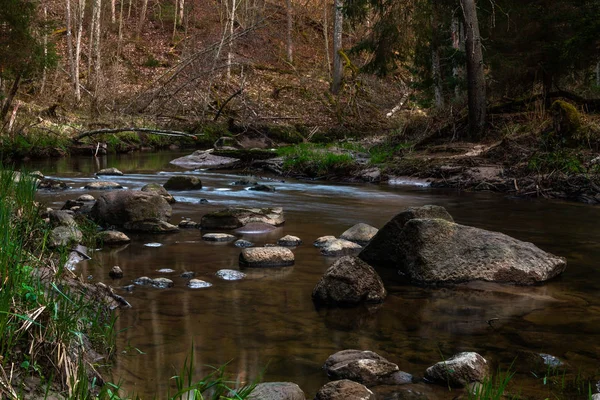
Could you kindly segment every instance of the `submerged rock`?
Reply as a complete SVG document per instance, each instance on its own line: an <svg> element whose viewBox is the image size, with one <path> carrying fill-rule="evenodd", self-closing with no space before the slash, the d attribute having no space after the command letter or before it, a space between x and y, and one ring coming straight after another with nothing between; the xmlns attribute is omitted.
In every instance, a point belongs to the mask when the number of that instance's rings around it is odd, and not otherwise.
<svg viewBox="0 0 600 400"><path fill-rule="evenodd" d="M231 281L240 280L246 277L246 276L247 275L240 271L229 269L223 269L216 272L216 276L224 280Z"/></svg>
<svg viewBox="0 0 600 400"><path fill-rule="evenodd" d="M123 189L122 185L118 183L109 181L95 181L93 182L89 182L85 184L84 188L90 190L104 190Z"/></svg>
<svg viewBox="0 0 600 400"><path fill-rule="evenodd" d="M251 242L243 239L239 239L234 242L234 245L239 248L246 248L254 246L254 243Z"/></svg>
<svg viewBox="0 0 600 400"><path fill-rule="evenodd" d="M198 177L190 175L179 175L169 178L168 181L162 186L167 190L174 190L178 191L189 190L197 190L202 189L202 182Z"/></svg>
<svg viewBox="0 0 600 400"><path fill-rule="evenodd" d="M212 285L211 283L198 279L190 279L187 286L193 289L198 289L211 287Z"/></svg>
<svg viewBox="0 0 600 400"><path fill-rule="evenodd" d="M259 184L258 183L248 188L248 190L255 191L270 192L274 192L276 191L275 187L271 185Z"/></svg>
<svg viewBox="0 0 600 400"><path fill-rule="evenodd" d="M238 163L239 159L227 157L224 157L213 155L211 151L198 150L190 155L178 158L171 161L170 163L188 169L210 169L227 168L232 167Z"/></svg>
<svg viewBox="0 0 600 400"><path fill-rule="evenodd" d="M374 227L364 223L360 223L353 226L341 234L340 239L347 240L356 243L364 247L377 233L378 229Z"/></svg>
<svg viewBox="0 0 600 400"><path fill-rule="evenodd" d="M314 400L374 400L375 397L372 391L362 384L347 379L343 379L327 383L317 393Z"/></svg>
<svg viewBox="0 0 600 400"><path fill-rule="evenodd" d="M276 226L282 225L285 221L282 208L229 208L207 214L202 217L201 224L203 229L234 229L239 228L250 223L261 223Z"/></svg>
<svg viewBox="0 0 600 400"><path fill-rule="evenodd" d="M123 176L123 173L119 170L117 168L111 167L113 168L107 168L99 170L101 171L96 172L96 175L100 176L104 175L109 176Z"/></svg>
<svg viewBox="0 0 600 400"><path fill-rule="evenodd" d="M564 362L557 357L544 353L539 353L528 351L518 351L517 358L518 362L516 363L517 371L529 374L543 374L549 371L554 371L559 368L565 366Z"/></svg>
<svg viewBox="0 0 600 400"><path fill-rule="evenodd" d="M314 246L317 247L321 248L324 247L330 243L338 239L334 236L328 235L330 236L325 236L317 238L313 243Z"/></svg>
<svg viewBox="0 0 600 400"><path fill-rule="evenodd" d="M144 192L155 193L163 197L167 202L171 204L176 202L175 198L161 185L157 183L149 183L151 184L144 185L140 190Z"/></svg>
<svg viewBox="0 0 600 400"><path fill-rule="evenodd" d="M220 233L207 233L202 236L202 239L206 241L219 242L227 242L236 240L236 236L228 234Z"/></svg>
<svg viewBox="0 0 600 400"><path fill-rule="evenodd" d="M305 400L305 395L304 393L297 384L289 382L267 382L263 383L258 383L248 398L250 400Z"/></svg>
<svg viewBox="0 0 600 400"><path fill-rule="evenodd" d="M157 194L133 190L126 190L111 192L104 194L98 198L91 211L90 216L103 226L115 226L134 231L155 232L166 232L177 231L178 228L168 223L171 216L172 211L171 207L164 198Z"/></svg>
<svg viewBox="0 0 600 400"><path fill-rule="evenodd" d="M283 247L253 247L249 248L243 249L239 257L239 262L242 267L281 267L294 265L294 255L290 249Z"/></svg>
<svg viewBox="0 0 600 400"><path fill-rule="evenodd" d="M287 235L283 237L279 239L278 238L277 244L280 246L292 247L301 245L302 244L302 240L298 237L290 235Z"/></svg>
<svg viewBox="0 0 600 400"><path fill-rule="evenodd" d="M253 185L258 184L258 181L256 177L252 176L245 176L231 183L231 185L238 186L242 186Z"/></svg>
<svg viewBox="0 0 600 400"><path fill-rule="evenodd" d="M235 233L244 234L261 234L271 232L279 228L272 225L266 223L258 222L250 222L240 228L234 230Z"/></svg>
<svg viewBox="0 0 600 400"><path fill-rule="evenodd" d="M178 227L184 229L198 229L202 226L200 224L187 218L179 222Z"/></svg>
<svg viewBox="0 0 600 400"><path fill-rule="evenodd" d="M321 248L321 254L325 256L329 256L336 257L347 255L354 255L358 253L362 248L362 246L350 241L342 239L334 239L336 240L327 241Z"/></svg>
<svg viewBox="0 0 600 400"><path fill-rule="evenodd" d="M474 352L463 352L455 355L447 360L439 362L428 368L425 373L425 379L437 383L444 385L449 385L453 387L463 387L472 382L482 382L489 373L488 363L482 356Z"/></svg>
<svg viewBox="0 0 600 400"><path fill-rule="evenodd" d="M135 279L134 282L135 284L143 286L151 286L162 289L172 287L174 284L172 280L162 277L153 279L145 276Z"/></svg>
<svg viewBox="0 0 600 400"><path fill-rule="evenodd" d="M193 278L196 275L195 272L191 271L186 271L181 274L180 277L187 279Z"/></svg>
<svg viewBox="0 0 600 400"><path fill-rule="evenodd" d="M330 266L315 287L312 294L313 301L319 304L330 305L356 305L362 303L379 303L383 301L387 294L381 279L375 270L363 261L356 257L348 256L344 256Z"/></svg>
<svg viewBox="0 0 600 400"><path fill-rule="evenodd" d="M109 276L113 279L120 279L123 277L123 273L122 269L118 266L113 266L110 272L109 271Z"/></svg>

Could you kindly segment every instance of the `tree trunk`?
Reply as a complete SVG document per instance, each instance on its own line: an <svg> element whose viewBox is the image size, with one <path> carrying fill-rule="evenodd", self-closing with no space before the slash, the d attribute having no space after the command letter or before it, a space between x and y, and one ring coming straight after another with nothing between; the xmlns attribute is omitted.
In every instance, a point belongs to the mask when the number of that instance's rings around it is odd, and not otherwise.
<svg viewBox="0 0 600 400"><path fill-rule="evenodd" d="M474 0L460 0L461 7L463 12L466 32L466 39L465 43L467 71L468 105L468 109L469 132L473 139L478 139L482 137L485 131L486 119L486 89L483 59L481 42L476 5Z"/></svg>
<svg viewBox="0 0 600 400"><path fill-rule="evenodd" d="M111 20L112 24L115 24L116 20L116 0L111 0Z"/></svg>
<svg viewBox="0 0 600 400"><path fill-rule="evenodd" d="M434 94L435 107L439 109L444 106L444 102L442 85L439 47L440 49L438 18L438 9L436 1L432 0L432 13L431 17L432 37L431 41L432 61L432 75Z"/></svg>
<svg viewBox="0 0 600 400"><path fill-rule="evenodd" d="M47 7L44 3L43 11L44 17L44 24L43 28L44 28L43 44L44 62L42 76L42 80L39 93L43 94L45 87L47 75L47 71L48 49L48 45L47 22Z"/></svg>
<svg viewBox="0 0 600 400"><path fill-rule="evenodd" d="M81 43L83 32L83 27L85 7L85 0L79 0L78 5L77 28L76 44L75 48L74 69L74 79L75 91L76 99L78 103L81 101L81 94L79 78L79 66L81 54Z"/></svg>
<svg viewBox="0 0 600 400"><path fill-rule="evenodd" d="M337 95L341 88L343 72L343 66L340 52L342 49L342 33L343 27L342 0L334 0L334 22L333 45L333 80L331 88L331 92Z"/></svg>
<svg viewBox="0 0 600 400"><path fill-rule="evenodd" d="M453 16L451 24L451 32L452 46L455 52L464 51L464 41L462 29L462 24L459 19L455 16ZM461 98L461 90L459 82L461 81L463 73L462 72L462 66L457 63L456 58L453 62L452 72L454 84L454 94L456 99Z"/></svg>
<svg viewBox="0 0 600 400"><path fill-rule="evenodd" d="M596 86L600 87L600 60L598 60L596 64Z"/></svg>
<svg viewBox="0 0 600 400"><path fill-rule="evenodd" d="M16 77L5 101L0 112L0 123L4 123L5 118L17 92L20 82L22 75L20 71Z"/></svg>
<svg viewBox="0 0 600 400"><path fill-rule="evenodd" d="M116 56L116 63L118 64L119 62L119 58L121 53L121 49L123 38L123 21L124 5L124 1L126 0L121 0L120 6L119 21L118 34L118 38Z"/></svg>
<svg viewBox="0 0 600 400"><path fill-rule="evenodd" d="M102 0L95 0L94 6L96 25L94 31L94 56L95 60L94 73L94 92L96 96L99 85L100 80L101 60L101 45L100 41L101 23L101 16Z"/></svg>
<svg viewBox="0 0 600 400"><path fill-rule="evenodd" d="M325 47L326 62L328 73L329 78L331 79L331 63L329 50L328 24L329 25L328 21L328 17L327 10L329 5L327 0L325 0L323 10L323 31Z"/></svg>
<svg viewBox="0 0 600 400"><path fill-rule="evenodd" d="M142 0L142 9L140 13L139 22L137 32L137 37L139 38L143 29L146 13L147 12L148 0Z"/></svg>
<svg viewBox="0 0 600 400"><path fill-rule="evenodd" d="M237 0L231 0L231 8L229 14L229 45L227 61L227 79L230 80L231 76L231 69L233 58L233 41L234 43L233 36L234 32L235 16L237 4Z"/></svg>
<svg viewBox="0 0 600 400"><path fill-rule="evenodd" d="M71 7L71 0L66 0L66 25L67 33L66 31L67 41L67 49L69 68L72 83L75 94L77 98L77 93L78 83L76 79L75 60L73 50L72 26Z"/></svg>
<svg viewBox="0 0 600 400"><path fill-rule="evenodd" d="M287 56L287 60L289 63L293 63L293 45L292 38L293 24L293 20L292 7L291 0L286 0L287 22L287 46L286 50Z"/></svg>
<svg viewBox="0 0 600 400"><path fill-rule="evenodd" d="M179 0L179 17L180 25L183 25L184 21L184 16L185 16L184 12L185 8L185 0Z"/></svg>

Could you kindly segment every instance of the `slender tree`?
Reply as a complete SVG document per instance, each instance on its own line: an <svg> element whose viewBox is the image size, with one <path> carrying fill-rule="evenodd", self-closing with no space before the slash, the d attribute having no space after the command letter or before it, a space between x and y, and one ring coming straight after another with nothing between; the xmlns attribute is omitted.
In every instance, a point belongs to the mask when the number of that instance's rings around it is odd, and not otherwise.
<svg viewBox="0 0 600 400"><path fill-rule="evenodd" d="M293 12L291 0L286 0L286 10L287 22L286 37L287 41L286 48L287 62L292 63L293 61L293 43L292 39L293 27Z"/></svg>
<svg viewBox="0 0 600 400"><path fill-rule="evenodd" d="M343 73L343 69L342 58L340 53L342 49L343 19L343 5L342 0L334 0L334 21L333 44L333 79L331 87L331 92L337 95L341 88Z"/></svg>
<svg viewBox="0 0 600 400"><path fill-rule="evenodd" d="M431 65L434 95L435 106L441 109L444 105L440 59L440 41L438 5L436 0L432 0L431 23L431 53L432 67Z"/></svg>
<svg viewBox="0 0 600 400"><path fill-rule="evenodd" d="M464 19L466 34L465 48L466 52L467 80L469 132L472 138L477 139L482 137L485 131L486 119L486 84L485 80L481 38L475 0L460 0L460 3Z"/></svg>
<svg viewBox="0 0 600 400"><path fill-rule="evenodd" d="M235 21L237 8L238 4L237 0L231 0L231 6L228 10L229 37L229 43L227 59L227 80L231 79L231 70L233 59L233 50L234 42L233 37L235 25ZM229 0L227 0L227 4L229 5Z"/></svg>
<svg viewBox="0 0 600 400"><path fill-rule="evenodd" d="M70 76L76 98L78 98L77 94L78 86L78 81L76 78L76 73L75 60L73 48L72 22L71 9L71 0L66 0L66 26L67 52Z"/></svg>
<svg viewBox="0 0 600 400"><path fill-rule="evenodd" d="M78 4L77 23L77 31L75 48L74 63L74 76L75 94L78 104L81 100L81 92L80 85L79 76L80 66L79 68L81 53L81 44L83 33L83 28L85 8L85 0L79 0Z"/></svg>

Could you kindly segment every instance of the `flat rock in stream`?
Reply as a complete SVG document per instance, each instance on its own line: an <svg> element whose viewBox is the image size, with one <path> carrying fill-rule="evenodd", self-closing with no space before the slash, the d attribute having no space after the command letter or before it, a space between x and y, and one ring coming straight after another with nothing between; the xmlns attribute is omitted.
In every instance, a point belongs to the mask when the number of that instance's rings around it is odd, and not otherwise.
<svg viewBox="0 0 600 400"><path fill-rule="evenodd" d="M302 244L302 240L298 237L290 235L287 235L277 240L277 245L282 246L289 247L293 247L298 246Z"/></svg>
<svg viewBox="0 0 600 400"><path fill-rule="evenodd" d="M347 240L341 239L336 239L334 240L326 241L321 248L321 253L325 256L336 257L348 255L354 255L358 253L363 247L355 243Z"/></svg>
<svg viewBox="0 0 600 400"><path fill-rule="evenodd" d="M242 279L246 277L246 274L240 271L229 269L223 269L216 272L216 276L224 280L231 281L241 280Z"/></svg>
<svg viewBox="0 0 600 400"><path fill-rule="evenodd" d="M266 382L264 383L259 383L252 392L248 398L250 400L305 400L305 394L297 384L289 382Z"/></svg>
<svg viewBox="0 0 600 400"><path fill-rule="evenodd" d="M254 247L243 249L239 257L239 264L244 267L282 267L294 265L294 255L289 248L281 247Z"/></svg>
<svg viewBox="0 0 600 400"><path fill-rule="evenodd" d="M123 176L123 172L122 172L116 168L112 167L113 168L107 168L99 170L101 171L96 172L96 175L101 176L103 175L108 176Z"/></svg>
<svg viewBox="0 0 600 400"><path fill-rule="evenodd" d="M107 230L98 233L98 237L101 241L103 245L111 246L115 245L119 245L131 242L131 239L127 235L122 232L114 230Z"/></svg>
<svg viewBox="0 0 600 400"><path fill-rule="evenodd" d="M357 243L361 246L365 246L377 233L378 229L374 227L364 223L358 223L347 230L341 234L340 239L342 239Z"/></svg>
<svg viewBox="0 0 600 400"><path fill-rule="evenodd" d="M206 241L217 242L228 242L237 240L236 236L228 234L220 233L207 233L202 236L202 239Z"/></svg>
<svg viewBox="0 0 600 400"><path fill-rule="evenodd" d="M374 400L375 398L373 392L363 385L347 379L343 379L327 383L317 393L314 400Z"/></svg>
<svg viewBox="0 0 600 400"><path fill-rule="evenodd" d="M239 161L239 159L228 157L217 156L212 154L212 151L197 150L190 155L178 158L171 161L170 163L187 169L210 169L227 168L235 166Z"/></svg>
<svg viewBox="0 0 600 400"><path fill-rule="evenodd" d="M202 229L234 229L242 227L250 223L261 223L276 226L282 225L285 221L282 208L229 208L207 214L202 217L201 222Z"/></svg>
<svg viewBox="0 0 600 400"><path fill-rule="evenodd" d="M106 181L92 181L94 182L89 182L85 184L84 188L90 190L106 190L123 189L122 185L116 182Z"/></svg>

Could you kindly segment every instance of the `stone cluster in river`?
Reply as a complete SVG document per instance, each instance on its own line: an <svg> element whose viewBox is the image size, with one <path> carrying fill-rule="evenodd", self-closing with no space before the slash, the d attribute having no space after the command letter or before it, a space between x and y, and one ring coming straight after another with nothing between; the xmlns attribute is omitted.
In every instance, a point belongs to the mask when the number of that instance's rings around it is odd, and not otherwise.
<svg viewBox="0 0 600 400"><path fill-rule="evenodd" d="M281 226L285 221L282 208L249 208L233 207L206 214L202 217L201 222L202 229L222 229L227 230L240 228L250 223L260 223L275 226Z"/></svg>

